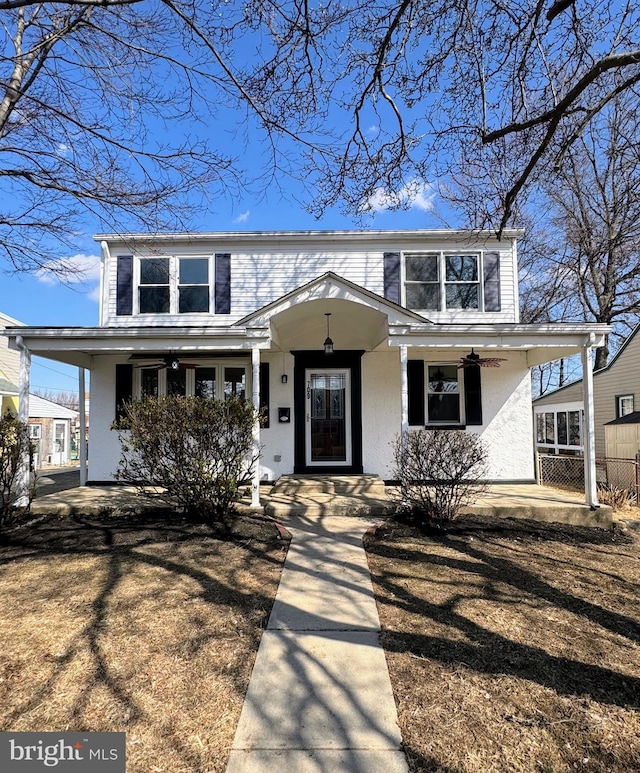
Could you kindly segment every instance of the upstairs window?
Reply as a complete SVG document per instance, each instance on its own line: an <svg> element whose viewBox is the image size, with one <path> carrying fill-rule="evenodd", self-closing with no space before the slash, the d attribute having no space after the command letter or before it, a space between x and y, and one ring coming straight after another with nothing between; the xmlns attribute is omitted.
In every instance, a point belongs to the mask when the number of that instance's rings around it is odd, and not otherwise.
<svg viewBox="0 0 640 773"><path fill-rule="evenodd" d="M170 309L170 258L144 258L140 260L139 303L139 313L169 313Z"/></svg>
<svg viewBox="0 0 640 773"><path fill-rule="evenodd" d="M212 257L145 257L138 260L138 314L208 314L212 306Z"/></svg>
<svg viewBox="0 0 640 773"><path fill-rule="evenodd" d="M405 303L407 308L418 311L470 310L500 311L499 270L499 253L466 253L448 254L441 252L426 252L424 253L406 253L404 257L404 281Z"/></svg>
<svg viewBox="0 0 640 773"><path fill-rule="evenodd" d="M444 257L445 265L445 296L447 309L479 309L479 290L478 255L448 255Z"/></svg>
<svg viewBox="0 0 640 773"><path fill-rule="evenodd" d="M634 412L634 394L629 394L627 395L620 395L616 397L616 418L620 418Z"/></svg>
<svg viewBox="0 0 640 773"><path fill-rule="evenodd" d="M178 313L209 313L209 260L205 258L179 258L179 267L178 308Z"/></svg>

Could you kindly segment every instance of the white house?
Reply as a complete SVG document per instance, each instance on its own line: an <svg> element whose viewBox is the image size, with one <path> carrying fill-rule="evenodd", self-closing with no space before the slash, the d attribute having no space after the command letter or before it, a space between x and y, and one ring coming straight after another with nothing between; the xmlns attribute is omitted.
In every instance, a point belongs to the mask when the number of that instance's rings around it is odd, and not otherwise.
<svg viewBox="0 0 640 773"><path fill-rule="evenodd" d="M587 385L590 381L590 349L600 343L608 326L588 324L529 325L518 322L517 231L505 231L500 241L488 231L405 230L401 231L343 231L200 233L96 237L102 249L102 283L99 326L78 328L24 328L9 330L12 345L23 352L22 393L31 352L90 370L92 403L88 482L111 481L120 456L118 436L110 427L123 401L144 394L244 395L269 412L266 424L255 428L255 440L263 450L252 493L257 503L259 482L272 481L287 473L373 473L387 480L393 476L392 442L399 432L415 426L458 428L481 435L488 446L492 481L534 481L530 376L531 366L581 352ZM595 504L595 486L588 482L587 500Z"/></svg>

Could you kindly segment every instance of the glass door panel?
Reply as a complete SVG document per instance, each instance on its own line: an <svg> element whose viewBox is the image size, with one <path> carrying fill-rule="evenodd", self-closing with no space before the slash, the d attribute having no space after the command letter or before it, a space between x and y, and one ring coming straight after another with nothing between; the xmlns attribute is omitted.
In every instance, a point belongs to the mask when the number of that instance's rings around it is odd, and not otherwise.
<svg viewBox="0 0 640 773"><path fill-rule="evenodd" d="M347 465L351 463L350 426L349 371L325 370L308 370L307 375L307 464L316 465Z"/></svg>

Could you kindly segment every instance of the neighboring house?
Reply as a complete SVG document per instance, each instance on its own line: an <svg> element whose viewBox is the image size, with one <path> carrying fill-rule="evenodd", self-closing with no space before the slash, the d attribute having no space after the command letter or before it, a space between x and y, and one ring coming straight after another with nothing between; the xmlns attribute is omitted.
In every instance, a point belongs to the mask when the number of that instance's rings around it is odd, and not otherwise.
<svg viewBox="0 0 640 773"><path fill-rule="evenodd" d="M638 324L621 347L605 367L593 372L593 391L595 446L596 457L607 456L605 425L640 409L640 324ZM583 379L579 379L552 391L534 400L533 405L536 424L536 446L540 451L555 453L582 453L583 447L581 414L584 408Z"/></svg>
<svg viewBox="0 0 640 773"><path fill-rule="evenodd" d="M34 445L36 455L35 466L40 467L48 465L60 466L67 465L72 461L72 443L78 416L78 412L59 405L36 395L30 394L29 399L29 424L30 436Z"/></svg>
<svg viewBox="0 0 640 773"><path fill-rule="evenodd" d="M18 411L18 387L20 367L20 357L19 352L9 348L9 341L5 338L0 338L0 415L4 415L8 411L14 414ZM18 327L24 324L0 312L0 334L8 327Z"/></svg>
<svg viewBox="0 0 640 773"><path fill-rule="evenodd" d="M30 393L29 400L28 422L30 427L30 434L35 448L36 456L35 462L37 467L44 465L64 465L70 463L72 441L76 427L78 412L66 408ZM8 412L17 415L19 407L20 355L16 349L9 348L9 340L3 336L0 340L0 393L2 414ZM10 328L27 328L24 324L0 312L0 331Z"/></svg>
<svg viewBox="0 0 640 773"><path fill-rule="evenodd" d="M459 429L481 435L489 452L489 477L496 481L534 481L530 367L579 352L588 366L590 349L602 342L607 325L532 325L519 323L517 269L517 231L505 231L501 240L489 231L399 231L337 231L131 235L101 235L102 265L100 318L98 327L28 328L10 331L12 345L22 344L25 365L31 353L91 370L91 402L89 482L112 481L120 456L119 436L110 428L124 401L146 394L204 395L221 399L230 394L243 395L268 412L264 426L255 426L255 439L263 451L252 489L257 504L259 484L287 473L371 473L393 478L393 442L400 432L412 427ZM595 503L595 488L589 485L587 500Z"/></svg>

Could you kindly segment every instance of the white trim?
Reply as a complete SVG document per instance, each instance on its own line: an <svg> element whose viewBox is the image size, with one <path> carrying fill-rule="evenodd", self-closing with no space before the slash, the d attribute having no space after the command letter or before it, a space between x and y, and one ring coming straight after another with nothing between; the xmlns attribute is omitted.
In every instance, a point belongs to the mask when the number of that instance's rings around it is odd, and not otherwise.
<svg viewBox="0 0 640 773"><path fill-rule="evenodd" d="M256 418L253 428L253 452L256 457L252 490L251 505L256 508L260 506L260 479L261 475L259 454L260 448L260 420ZM260 349L256 347L252 349L252 403L257 415L260 408Z"/></svg>
<svg viewBox="0 0 640 773"><path fill-rule="evenodd" d="M395 241L424 239L457 240L461 237L476 240L480 239L503 244L507 240L524 236L524 229L505 229L502 233L502 242L497 239L495 231L483 229L399 229L396 230L327 230L281 231L192 232L155 234L143 233L119 234L95 234L93 240L126 244L134 242L150 243L184 241L195 242L200 241L231 242L238 243L257 242L278 243L316 240L322 242L338 240L363 242L380 241L391 243Z"/></svg>
<svg viewBox="0 0 640 773"><path fill-rule="evenodd" d="M86 433L86 418L85 413L86 397L85 372L84 368L78 368L79 390L79 430L78 443L80 470L80 486L85 486L87 481L87 456Z"/></svg>
<svg viewBox="0 0 640 773"><path fill-rule="evenodd" d="M307 467L351 467L353 457L351 423L352 419L351 392L351 368L332 368L313 367L305 369L305 463ZM310 378L312 374L317 375L345 375L344 429L345 433L345 457L343 461L326 460L312 461L311 434L311 425L312 421L311 412Z"/></svg>
<svg viewBox="0 0 640 773"><path fill-rule="evenodd" d="M585 495L587 504L594 509L599 507L597 496L597 485L595 459L595 436L594 413L593 384L593 370L591 350L595 345L593 339L583 347L581 354L584 391L584 433L583 438L585 482Z"/></svg>
<svg viewBox="0 0 640 773"><path fill-rule="evenodd" d="M403 345L399 347L400 365L401 393L401 431L403 435L408 431L409 425L408 392L409 394L408 381L408 347Z"/></svg>

